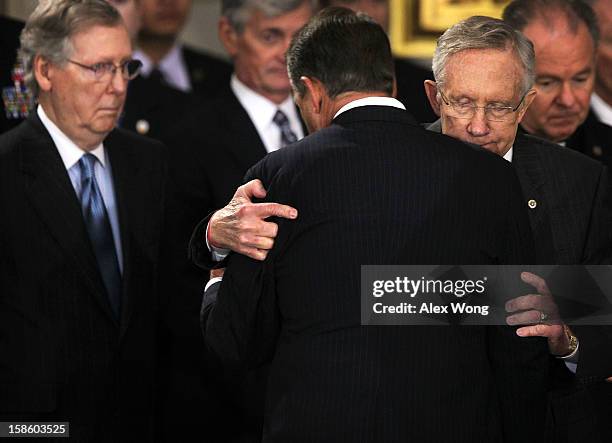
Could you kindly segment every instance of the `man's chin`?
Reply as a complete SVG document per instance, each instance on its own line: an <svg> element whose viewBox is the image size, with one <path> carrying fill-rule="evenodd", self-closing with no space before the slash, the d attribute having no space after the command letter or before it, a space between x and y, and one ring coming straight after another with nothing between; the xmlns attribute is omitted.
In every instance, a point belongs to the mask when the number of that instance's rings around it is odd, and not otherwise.
<svg viewBox="0 0 612 443"><path fill-rule="evenodd" d="M547 130L547 134L546 138L553 141L557 143L565 140L572 136L577 129L579 125L575 123L574 124L559 126L555 126L551 127Z"/></svg>

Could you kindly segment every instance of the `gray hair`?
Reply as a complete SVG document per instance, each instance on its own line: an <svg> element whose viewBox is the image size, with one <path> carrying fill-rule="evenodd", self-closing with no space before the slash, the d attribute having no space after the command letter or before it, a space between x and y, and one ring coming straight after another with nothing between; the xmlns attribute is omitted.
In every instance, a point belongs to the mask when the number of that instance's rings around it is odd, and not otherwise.
<svg viewBox="0 0 612 443"><path fill-rule="evenodd" d="M449 57L461 51L473 49L485 49L512 50L519 60L523 68L523 75L521 87L521 94L526 93L533 86L535 79L535 54L533 44L521 33L499 19L482 16L472 16L454 25L442 34L437 43L432 62L432 68L435 80L441 87L444 83L446 75L445 68Z"/></svg>
<svg viewBox="0 0 612 443"><path fill-rule="evenodd" d="M19 57L24 67L26 85L32 92L36 98L40 91L34 75L34 61L36 56L40 55L52 63L62 65L67 61L73 50L71 38L77 33L97 25L113 27L123 23L120 15L116 9L104 0L41 0L28 19L20 37Z"/></svg>
<svg viewBox="0 0 612 443"><path fill-rule="evenodd" d="M227 19L234 30L241 33L254 10L259 10L267 17L277 17L297 9L306 2L310 4L314 12L316 0L222 0L221 5L221 15Z"/></svg>
<svg viewBox="0 0 612 443"><path fill-rule="evenodd" d="M543 20L548 27L553 27L553 18L554 14L559 13L563 14L572 32L576 32L579 23L582 22L587 28L593 41L595 49L598 46L600 38L600 32L596 16L591 6L592 1L576 0L514 0L507 5L503 12L503 20L514 28L522 31L529 23L538 20Z"/></svg>

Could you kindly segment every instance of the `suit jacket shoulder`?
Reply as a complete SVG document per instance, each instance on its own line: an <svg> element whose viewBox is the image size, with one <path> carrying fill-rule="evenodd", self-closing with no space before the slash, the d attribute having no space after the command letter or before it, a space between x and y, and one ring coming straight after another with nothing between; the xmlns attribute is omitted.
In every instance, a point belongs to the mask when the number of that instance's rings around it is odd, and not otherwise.
<svg viewBox="0 0 612 443"><path fill-rule="evenodd" d="M592 158L601 162L610 168L612 165L612 128L598 120L593 111L590 111L585 121L567 141L567 146Z"/></svg>
<svg viewBox="0 0 612 443"><path fill-rule="evenodd" d="M208 98L217 96L218 92L229 82L232 71L231 65L227 62L221 59L185 45L182 48L183 56L188 69L194 93L202 97Z"/></svg>
<svg viewBox="0 0 612 443"><path fill-rule="evenodd" d="M612 246L612 238L609 227L612 222L612 200L607 169L600 163L578 152L526 134L518 134L514 147L513 163L517 171L523 191L536 241L540 243L540 261L556 264L600 263L609 259Z"/></svg>

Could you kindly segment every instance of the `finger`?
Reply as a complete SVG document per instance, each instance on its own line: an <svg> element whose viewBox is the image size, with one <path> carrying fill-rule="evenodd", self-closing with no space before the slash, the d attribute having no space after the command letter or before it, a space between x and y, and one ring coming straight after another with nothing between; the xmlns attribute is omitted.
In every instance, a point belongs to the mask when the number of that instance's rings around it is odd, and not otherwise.
<svg viewBox="0 0 612 443"><path fill-rule="evenodd" d="M255 248L240 248L239 253L249 257L256 260L261 261L265 260L267 256L268 252L268 251Z"/></svg>
<svg viewBox="0 0 612 443"><path fill-rule="evenodd" d="M250 181L243 185L239 187L235 195L241 194L239 195L246 198L250 201L255 197L258 198L264 198L267 194L262 182L258 179Z"/></svg>
<svg viewBox="0 0 612 443"><path fill-rule="evenodd" d="M516 330L517 335L521 337L545 337L549 338L553 337L557 337L558 333L556 327L544 324L537 324L537 325L522 327Z"/></svg>
<svg viewBox="0 0 612 443"><path fill-rule="evenodd" d="M278 231L278 225L272 222L262 221L255 226L254 232L256 236L272 239L276 238Z"/></svg>
<svg viewBox="0 0 612 443"><path fill-rule="evenodd" d="M606 379L606 381L612 383L612 377L610 377Z"/></svg>
<svg viewBox="0 0 612 443"><path fill-rule="evenodd" d="M547 286L546 281L537 275L529 272L522 272L521 277L522 281L533 286L537 290L539 294L544 295L550 295L550 291Z"/></svg>
<svg viewBox="0 0 612 443"><path fill-rule="evenodd" d="M507 325L531 325L536 324L540 322L540 311L531 310L529 311L523 312L516 314L514 314L506 318Z"/></svg>
<svg viewBox="0 0 612 443"><path fill-rule="evenodd" d="M529 295L520 296L510 300L506 302L505 306L506 312L514 312L518 311L534 309L539 310L542 308L542 298L540 295L532 294L527 294Z"/></svg>
<svg viewBox="0 0 612 443"><path fill-rule="evenodd" d="M238 236L237 241L238 243L237 247L242 248L259 249L268 250L272 248L274 244L274 239L253 234L243 233Z"/></svg>
<svg viewBox="0 0 612 443"><path fill-rule="evenodd" d="M280 217L288 219L296 219L298 214L296 209L290 206L276 203L259 203L251 206L251 210L256 217L263 219L273 216Z"/></svg>

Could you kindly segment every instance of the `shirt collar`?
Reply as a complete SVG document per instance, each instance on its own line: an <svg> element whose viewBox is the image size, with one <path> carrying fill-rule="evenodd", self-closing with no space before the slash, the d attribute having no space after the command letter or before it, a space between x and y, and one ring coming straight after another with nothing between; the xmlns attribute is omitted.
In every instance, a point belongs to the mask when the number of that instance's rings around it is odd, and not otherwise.
<svg viewBox="0 0 612 443"><path fill-rule="evenodd" d="M405 110L405 106L401 102L394 98L390 97L367 97L359 99L350 102L341 107L334 116L334 120L342 113L354 108L364 106L388 106L397 108Z"/></svg>
<svg viewBox="0 0 612 443"><path fill-rule="evenodd" d="M612 126L612 106L607 103L599 96L594 92L591 97L591 106L595 114L600 121L609 126Z"/></svg>
<svg viewBox="0 0 612 443"><path fill-rule="evenodd" d="M157 66L159 70L163 73L165 80L171 85L181 90L188 92L191 88L189 77L180 44L176 43L162 59ZM141 75L148 77L155 66L152 61L141 49L137 48L133 54L133 58L142 61Z"/></svg>
<svg viewBox="0 0 612 443"><path fill-rule="evenodd" d="M293 117L298 118L294 103L290 95L280 104L275 103L251 89L242 82L233 74L230 82L230 86L237 98L248 114L255 127L259 130L265 128L273 123L273 118L279 108L290 118Z"/></svg>
<svg viewBox="0 0 612 443"><path fill-rule="evenodd" d="M504 154L503 158L509 162L511 162L512 164L513 156L513 146Z"/></svg>
<svg viewBox="0 0 612 443"><path fill-rule="evenodd" d="M40 103L37 108L37 113L42 123L49 133L58 151L67 171L79 161L81 157L87 153L90 153L97 157L103 167L105 167L106 163L104 147L101 142L95 149L86 152L77 146L73 141L69 139L67 135L60 130L54 122L49 119Z"/></svg>

